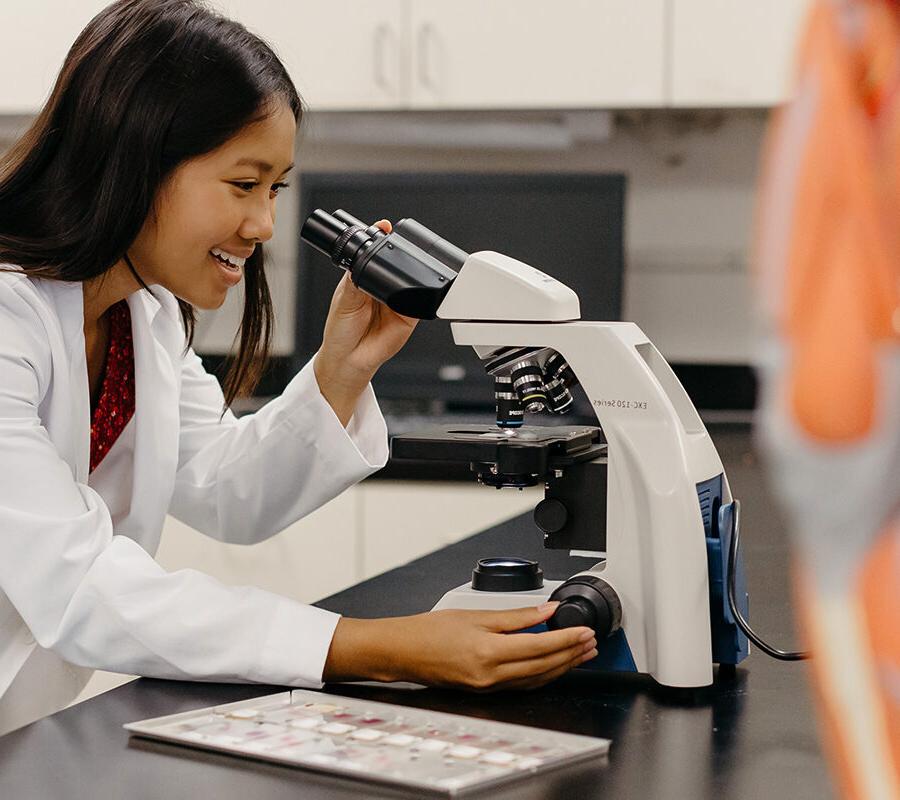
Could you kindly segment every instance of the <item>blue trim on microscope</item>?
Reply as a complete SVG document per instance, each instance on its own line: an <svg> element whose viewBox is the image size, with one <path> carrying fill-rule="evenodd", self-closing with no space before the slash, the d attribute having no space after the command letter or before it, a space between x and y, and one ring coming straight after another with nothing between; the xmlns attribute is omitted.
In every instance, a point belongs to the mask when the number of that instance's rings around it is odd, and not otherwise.
<svg viewBox="0 0 900 800"><path fill-rule="evenodd" d="M719 664L738 664L750 654L747 638L739 629L730 610L727 597L728 555L733 529L733 504L721 504L725 477L721 474L696 486L704 528L707 551L712 661ZM598 645L598 656L580 667L584 669L611 671L636 672L637 668L624 631L620 629ZM749 619L749 603L742 557L739 552L736 569L735 584L737 602L744 617ZM521 630L521 632L544 632L548 629L545 623Z"/></svg>
<svg viewBox="0 0 900 800"><path fill-rule="evenodd" d="M727 595L728 567L728 555L733 528L732 504L722 504L723 474L697 485L697 489L705 532L708 566L712 661L719 664L737 664L749 655L749 646L746 636L739 629L729 607ZM738 606L745 619L749 617L749 599L741 554L738 553L735 578L735 592Z"/></svg>
<svg viewBox="0 0 900 800"><path fill-rule="evenodd" d="M579 668L595 670L608 671L637 672L637 668L624 631L621 628L606 639L598 643L598 656L590 661L580 665ZM548 630L545 622L519 631L530 633L540 633Z"/></svg>
<svg viewBox="0 0 900 800"><path fill-rule="evenodd" d="M579 666L583 669L608 671L637 672L637 668L624 631L620 628L605 640L598 643L598 656L590 661Z"/></svg>

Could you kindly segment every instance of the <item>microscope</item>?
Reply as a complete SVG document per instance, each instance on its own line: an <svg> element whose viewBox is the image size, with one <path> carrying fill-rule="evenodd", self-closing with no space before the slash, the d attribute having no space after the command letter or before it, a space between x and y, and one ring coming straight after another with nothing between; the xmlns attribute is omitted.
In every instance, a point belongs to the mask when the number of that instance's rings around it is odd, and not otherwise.
<svg viewBox="0 0 900 800"><path fill-rule="evenodd" d="M748 655L748 641L738 621L746 618L748 602L741 560L732 544L739 516L720 458L692 402L664 358L635 323L581 321L579 299L569 287L531 266L493 251L466 253L411 218L400 221L389 235L343 211L315 211L305 222L300 237L349 272L353 283L403 316L449 320L455 344L472 346L494 382L497 423L434 428L392 438L391 458L468 463L480 483L497 488L544 485L544 497L533 511L545 547L597 559L595 565L562 581L544 580L537 562L510 557L480 559L470 581L449 590L433 608L504 609L560 601L546 628L588 625L596 632L599 655L579 668L646 673L665 687L702 687L713 683L713 664L736 665ZM585 392L599 426L526 425L525 414L563 414L571 408L577 385Z"/></svg>

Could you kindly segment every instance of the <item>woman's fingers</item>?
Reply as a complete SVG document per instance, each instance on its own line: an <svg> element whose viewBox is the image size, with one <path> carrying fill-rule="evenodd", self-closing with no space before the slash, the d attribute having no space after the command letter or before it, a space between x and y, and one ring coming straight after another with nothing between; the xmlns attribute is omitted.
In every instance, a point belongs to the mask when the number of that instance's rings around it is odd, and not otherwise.
<svg viewBox="0 0 900 800"><path fill-rule="evenodd" d="M538 689L560 678L583 662L578 659L564 666L541 675L536 675L529 678L522 678L497 687L498 691L502 690L521 691L533 689Z"/></svg>
<svg viewBox="0 0 900 800"><path fill-rule="evenodd" d="M374 223L374 225L382 229L386 233L388 234L392 232L392 224L387 219L383 219Z"/></svg>
<svg viewBox="0 0 900 800"><path fill-rule="evenodd" d="M557 679L574 668L595 657L597 653L596 648L587 653L582 653L569 661L561 665L540 674L534 674L521 678L513 679L497 686L495 690L526 690L539 688Z"/></svg>
<svg viewBox="0 0 900 800"><path fill-rule="evenodd" d="M559 601L542 605L492 611L480 611L476 612L479 616L478 622L488 630L500 633L515 632L541 624L554 615Z"/></svg>
<svg viewBox="0 0 900 800"><path fill-rule="evenodd" d="M498 665L494 672L495 685L505 684L510 681L533 678L555 672L561 669L565 671L578 663L589 653L596 649L596 642L590 641L586 643L580 642L564 650L536 658L520 661L508 662Z"/></svg>
<svg viewBox="0 0 900 800"><path fill-rule="evenodd" d="M499 660L507 662L520 661L546 656L590 641L595 639L594 631L586 627L574 627L538 633L526 633L498 634L503 638L497 642Z"/></svg>

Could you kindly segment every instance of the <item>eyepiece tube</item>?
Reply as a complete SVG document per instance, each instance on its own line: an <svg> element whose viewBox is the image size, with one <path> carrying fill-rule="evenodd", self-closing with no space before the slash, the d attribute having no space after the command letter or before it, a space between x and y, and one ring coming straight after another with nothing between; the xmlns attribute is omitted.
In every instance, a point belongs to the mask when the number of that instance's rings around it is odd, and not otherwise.
<svg viewBox="0 0 900 800"><path fill-rule="evenodd" d="M368 226L344 210L338 209L332 214L317 208L306 220L300 232L301 239L326 255L336 267L347 270L354 285L401 315L432 320L458 273L447 261L463 263L468 256L413 220L404 220L405 227L418 241L403 236L398 225L390 235L374 225Z"/></svg>
<svg viewBox="0 0 900 800"><path fill-rule="evenodd" d="M348 226L359 226L363 228L369 227L367 224L342 209L338 209L333 212L332 216Z"/></svg>
<svg viewBox="0 0 900 800"><path fill-rule="evenodd" d="M331 258L335 244L347 228L348 226L332 215L320 209L316 209L307 219L301 229L300 238L318 250Z"/></svg>
<svg viewBox="0 0 900 800"><path fill-rule="evenodd" d="M396 232L445 265L458 272L468 257L468 253L462 250L411 218L406 218L398 222L394 228Z"/></svg>

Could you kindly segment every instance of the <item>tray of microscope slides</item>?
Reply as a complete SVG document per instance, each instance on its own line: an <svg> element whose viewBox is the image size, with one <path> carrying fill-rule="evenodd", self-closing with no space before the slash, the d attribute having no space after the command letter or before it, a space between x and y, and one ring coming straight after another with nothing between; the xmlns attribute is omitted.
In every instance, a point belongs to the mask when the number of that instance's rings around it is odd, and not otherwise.
<svg viewBox="0 0 900 800"><path fill-rule="evenodd" d="M123 726L134 735L256 759L447 796L455 796L572 763L591 760L603 763L610 744L609 740L357 699L307 690L298 690L136 722Z"/></svg>

